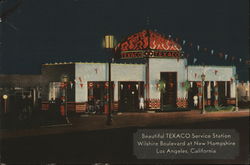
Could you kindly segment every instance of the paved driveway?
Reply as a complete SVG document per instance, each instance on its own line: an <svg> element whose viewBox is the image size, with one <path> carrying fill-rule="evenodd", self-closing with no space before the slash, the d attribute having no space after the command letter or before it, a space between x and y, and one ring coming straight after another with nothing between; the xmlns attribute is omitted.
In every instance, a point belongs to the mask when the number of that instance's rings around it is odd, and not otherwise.
<svg viewBox="0 0 250 165"><path fill-rule="evenodd" d="M27 136L35 136L51 134L61 134L65 133L83 131L98 130L118 128L133 127L152 127L156 126L179 125L195 123L200 123L208 121L212 121L249 116L249 110L241 110L237 112L212 112L201 115L200 112L201 111L193 110L192 111L180 112L172 112L150 113L119 113L113 116L113 122L111 126L106 125L106 115L91 115L87 116L75 117L70 118L72 125L59 125L48 127L44 127L28 129L16 130L0 130L0 138L20 137Z"/></svg>

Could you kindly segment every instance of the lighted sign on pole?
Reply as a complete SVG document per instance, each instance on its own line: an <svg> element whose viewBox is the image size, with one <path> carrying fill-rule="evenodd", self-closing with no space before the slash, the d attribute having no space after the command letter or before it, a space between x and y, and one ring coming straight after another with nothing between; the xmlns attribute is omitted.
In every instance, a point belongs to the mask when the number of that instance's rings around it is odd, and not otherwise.
<svg viewBox="0 0 250 165"><path fill-rule="evenodd" d="M65 92L65 117L67 124L71 124L70 123L68 116L67 101L68 101L67 96L67 91L68 79L69 79L67 75L63 75L61 78L62 80Z"/></svg>
<svg viewBox="0 0 250 165"><path fill-rule="evenodd" d="M114 47L114 36L112 35L106 35L105 38L105 48L108 49L113 49Z"/></svg>
<svg viewBox="0 0 250 165"><path fill-rule="evenodd" d="M4 103L4 111L6 114L7 110L7 103L8 95L4 94L6 95L3 95Z"/></svg>
<svg viewBox="0 0 250 165"><path fill-rule="evenodd" d="M110 59L108 61L108 73L109 71L108 76L108 108L107 121L107 125L111 125L112 123L111 108L111 61L112 57L110 57ZM109 49L113 49L114 47L114 36L112 35L106 35L104 39L104 48Z"/></svg>

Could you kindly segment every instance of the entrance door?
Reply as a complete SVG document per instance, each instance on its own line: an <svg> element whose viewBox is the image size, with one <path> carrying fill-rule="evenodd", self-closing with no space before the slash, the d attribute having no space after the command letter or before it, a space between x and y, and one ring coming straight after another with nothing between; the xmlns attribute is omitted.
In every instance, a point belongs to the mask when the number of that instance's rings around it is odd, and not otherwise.
<svg viewBox="0 0 250 165"><path fill-rule="evenodd" d="M143 86L143 82L119 82L119 110L122 112L137 111L139 107L139 97L142 96L143 96L144 87Z"/></svg>
<svg viewBox="0 0 250 165"><path fill-rule="evenodd" d="M93 110L96 109L97 111L104 112L104 106L108 104L108 90L109 90L108 86L108 82L100 81L95 81L93 82L88 82L88 100L89 110ZM111 82L111 103L113 102L114 94L114 82Z"/></svg>
<svg viewBox="0 0 250 165"><path fill-rule="evenodd" d="M219 81L218 84L218 99L219 105L226 105L226 101L225 90L225 82L221 81Z"/></svg>
<svg viewBox="0 0 250 165"><path fill-rule="evenodd" d="M198 107L195 107L194 102L194 96L198 96L198 89L196 81L195 83L194 81L192 87L188 92L188 104L190 108L196 108Z"/></svg>
<svg viewBox="0 0 250 165"><path fill-rule="evenodd" d="M161 80L164 80L166 82L165 91L161 93L161 106L163 106L163 109L169 109L174 108L176 107L177 89L177 72L161 72L160 76Z"/></svg>

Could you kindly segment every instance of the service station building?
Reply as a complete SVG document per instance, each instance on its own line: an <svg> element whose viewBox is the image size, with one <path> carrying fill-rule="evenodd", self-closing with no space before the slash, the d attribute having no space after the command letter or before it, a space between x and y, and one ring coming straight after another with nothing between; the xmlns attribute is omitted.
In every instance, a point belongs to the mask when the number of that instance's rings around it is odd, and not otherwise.
<svg viewBox="0 0 250 165"><path fill-rule="evenodd" d="M125 62L121 63L111 62L111 93L112 109L115 111L127 112L128 111L139 111L139 99L143 98L146 110L155 110L159 109L166 110L173 109L180 110L190 108L202 108L203 92L204 92L205 105L224 105L235 104L236 92L236 87L234 75L236 74L236 68L233 66L202 66L188 65L186 57L183 55L181 46L177 43L156 32L149 30L144 30L128 37L117 45L114 50L115 54L121 59L134 59L141 58L146 62L138 64ZM89 107L90 101L94 101L98 100L105 105L108 101L108 92L109 86L108 79L109 67L108 63L69 62L71 63L60 63L46 64L42 65L42 73L32 80L38 80L39 87L34 87L30 94L34 97L34 102L38 99L42 99L42 110L47 110L50 100L67 96L68 110L79 113L87 111ZM197 98L198 104L194 106L194 95ZM67 83L63 82L66 75ZM14 86L19 86L15 83Z"/></svg>

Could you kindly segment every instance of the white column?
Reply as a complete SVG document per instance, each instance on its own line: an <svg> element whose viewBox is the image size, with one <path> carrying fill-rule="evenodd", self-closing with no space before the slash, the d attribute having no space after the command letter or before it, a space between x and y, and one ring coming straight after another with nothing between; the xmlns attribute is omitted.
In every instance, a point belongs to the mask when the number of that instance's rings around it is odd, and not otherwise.
<svg viewBox="0 0 250 165"><path fill-rule="evenodd" d="M177 81L177 98L182 98L184 93L181 91L183 90L181 84L182 83Z"/></svg>
<svg viewBox="0 0 250 165"><path fill-rule="evenodd" d="M235 92L236 87L235 89L236 86L234 85L236 85L234 80L232 84L231 82L231 98L235 98L236 97Z"/></svg>
<svg viewBox="0 0 250 165"><path fill-rule="evenodd" d="M118 82L116 81L114 81L114 86L115 84L114 91L114 101L118 101L118 88L119 90Z"/></svg>
<svg viewBox="0 0 250 165"><path fill-rule="evenodd" d="M225 96L227 96L227 81L223 82L225 83Z"/></svg>
<svg viewBox="0 0 250 165"><path fill-rule="evenodd" d="M188 91L186 90L184 90L184 98L186 98L187 100L188 96Z"/></svg>
<svg viewBox="0 0 250 165"><path fill-rule="evenodd" d="M208 81L207 94L207 98L210 99L211 97L211 83L212 82Z"/></svg>
<svg viewBox="0 0 250 165"><path fill-rule="evenodd" d="M35 106L36 100L36 88L33 88L33 103Z"/></svg>
<svg viewBox="0 0 250 165"><path fill-rule="evenodd" d="M248 93L248 98L250 95L250 85L249 81L247 81L247 85Z"/></svg>
<svg viewBox="0 0 250 165"><path fill-rule="evenodd" d="M53 98L55 101L56 91L56 82L53 82Z"/></svg>

